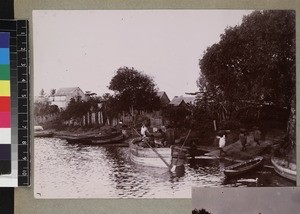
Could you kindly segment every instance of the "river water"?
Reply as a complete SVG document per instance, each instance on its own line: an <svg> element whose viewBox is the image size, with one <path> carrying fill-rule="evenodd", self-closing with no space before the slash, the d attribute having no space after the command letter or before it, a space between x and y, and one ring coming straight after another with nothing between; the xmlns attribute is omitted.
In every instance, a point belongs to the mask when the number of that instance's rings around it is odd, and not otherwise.
<svg viewBox="0 0 300 214"><path fill-rule="evenodd" d="M134 164L130 161L129 150L127 147L109 146L91 146L85 145L69 144L64 140L56 138L35 138L34 153L34 193L36 198L191 198L191 186L204 187L235 187L239 186L243 187L260 186L295 186L295 183L289 181L277 175L272 169L264 168L250 174L234 179L226 180L222 171L230 162L215 160L196 160L192 163L187 163L184 174L178 174L170 173L167 169L146 167Z"/></svg>

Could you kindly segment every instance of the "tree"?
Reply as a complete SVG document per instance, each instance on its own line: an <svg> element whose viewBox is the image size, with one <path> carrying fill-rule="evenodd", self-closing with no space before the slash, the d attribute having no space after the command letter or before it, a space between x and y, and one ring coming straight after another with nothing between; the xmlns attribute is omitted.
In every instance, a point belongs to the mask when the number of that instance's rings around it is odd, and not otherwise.
<svg viewBox="0 0 300 214"><path fill-rule="evenodd" d="M40 93L38 94L42 97L46 96L45 95L45 93L44 89L41 89Z"/></svg>
<svg viewBox="0 0 300 214"><path fill-rule="evenodd" d="M220 42L209 47L200 61L201 74L198 80L199 89L205 87L212 101L222 105L226 119L238 107L250 101L254 103L271 103L277 106L286 107L290 108L292 93L295 82L292 77L295 72L295 11L256 11L251 14L244 17L241 25L227 28L221 36Z"/></svg>
<svg viewBox="0 0 300 214"><path fill-rule="evenodd" d="M47 115L59 113L59 108L55 105L50 105L50 103L48 102L35 102L34 105L34 111L36 116L45 116Z"/></svg>
<svg viewBox="0 0 300 214"><path fill-rule="evenodd" d="M204 97L209 99L209 104L222 105L226 118L230 118L231 113L236 112L244 106L267 104L282 108L286 108L291 112L287 124L287 137L285 143L290 145L286 147L285 151L295 153L296 135L296 68L295 21L295 11L289 10L256 11L244 17L241 25L227 28L221 36L220 42L209 47L207 49L199 63L201 72L198 82L199 89L204 95Z"/></svg>
<svg viewBox="0 0 300 214"><path fill-rule="evenodd" d="M191 115L191 111L190 111L184 107L180 106L174 106L171 105L164 107L163 112L164 117L166 117L169 121L170 123L176 127L183 126L187 126L190 124L186 124L186 118L190 116Z"/></svg>
<svg viewBox="0 0 300 214"><path fill-rule="evenodd" d="M117 71L115 76L111 80L109 85L109 89L114 91L114 96L117 102L117 106L119 107L119 111L126 111L133 115L135 110L142 111L150 111L156 109L158 109L160 105L160 101L157 95L157 89L155 84L153 78L143 73L132 68L124 67L120 67Z"/></svg>
<svg viewBox="0 0 300 214"><path fill-rule="evenodd" d="M103 110L104 120L105 122L107 118L108 119L110 120L117 117L118 115L117 101L114 96L108 93L106 93L102 96L101 100L103 104L102 110Z"/></svg>
<svg viewBox="0 0 300 214"><path fill-rule="evenodd" d="M54 96L56 92L56 89L51 89L50 92L50 96Z"/></svg>
<svg viewBox="0 0 300 214"><path fill-rule="evenodd" d="M245 106L258 106L261 104L270 104L282 108L288 108L291 112L287 131L290 136L290 142L295 142L295 87L296 83L295 78L295 11L282 10L278 11L256 11L244 17L241 25L227 28L224 34L221 35L220 42L208 47L199 63L201 72L198 82L199 89L203 92L205 98L208 99L208 105L214 105L212 109L219 119L230 119L232 114Z"/></svg>
<svg viewBox="0 0 300 214"><path fill-rule="evenodd" d="M73 98L72 98L69 103L67 107L62 113L61 115L63 119L67 120L72 119L81 119L81 117L91 110L94 109L98 109L98 101L94 99L88 100L89 101L76 100Z"/></svg>

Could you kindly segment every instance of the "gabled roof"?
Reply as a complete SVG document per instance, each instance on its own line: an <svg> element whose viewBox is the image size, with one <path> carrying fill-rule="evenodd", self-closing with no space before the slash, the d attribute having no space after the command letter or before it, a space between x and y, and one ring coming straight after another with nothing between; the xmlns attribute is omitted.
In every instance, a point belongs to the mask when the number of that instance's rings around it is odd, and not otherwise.
<svg viewBox="0 0 300 214"><path fill-rule="evenodd" d="M195 101L195 97L187 97L179 96L181 97L175 96L170 103L171 105L178 106L183 102L186 104L194 104Z"/></svg>
<svg viewBox="0 0 300 214"><path fill-rule="evenodd" d="M65 96L71 94L77 90L77 89L82 90L78 87L70 87L66 88L60 88L56 91L55 96Z"/></svg>
<svg viewBox="0 0 300 214"><path fill-rule="evenodd" d="M196 97L182 97L182 98L185 102L190 104L194 104L194 103L196 99Z"/></svg>
<svg viewBox="0 0 300 214"><path fill-rule="evenodd" d="M171 105L178 106L183 102L183 99L181 97L175 96L171 101L169 104Z"/></svg>
<svg viewBox="0 0 300 214"><path fill-rule="evenodd" d="M164 94L166 92L162 91L158 91L157 94L157 95L160 99Z"/></svg>
<svg viewBox="0 0 300 214"><path fill-rule="evenodd" d="M158 97L162 100L164 96L165 94L165 100L163 100L165 103L165 104L169 104L170 100L168 96L165 91L158 91L157 94Z"/></svg>

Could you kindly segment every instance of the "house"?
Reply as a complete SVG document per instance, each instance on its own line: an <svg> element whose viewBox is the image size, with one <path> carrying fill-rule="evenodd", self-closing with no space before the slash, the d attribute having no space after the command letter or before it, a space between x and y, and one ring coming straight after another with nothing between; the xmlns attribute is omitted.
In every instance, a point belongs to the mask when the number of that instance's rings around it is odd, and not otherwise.
<svg viewBox="0 0 300 214"><path fill-rule="evenodd" d="M37 103L45 103L49 102L49 98L44 96L35 96L34 98L34 102Z"/></svg>
<svg viewBox="0 0 300 214"><path fill-rule="evenodd" d="M81 100L86 101L87 99L87 98L84 92L78 87L70 87L68 88L59 88L51 99L51 105L56 105L61 109L65 109L68 105L71 99L73 98L76 100Z"/></svg>
<svg viewBox="0 0 300 214"><path fill-rule="evenodd" d="M175 106L179 106L186 107L190 105L194 105L195 103L196 97L193 96L191 97L175 96L169 104Z"/></svg>
<svg viewBox="0 0 300 214"><path fill-rule="evenodd" d="M166 93L167 92L162 91L158 91L160 92L157 92L157 96L159 97L162 104L164 106L168 105L170 102L170 100Z"/></svg>

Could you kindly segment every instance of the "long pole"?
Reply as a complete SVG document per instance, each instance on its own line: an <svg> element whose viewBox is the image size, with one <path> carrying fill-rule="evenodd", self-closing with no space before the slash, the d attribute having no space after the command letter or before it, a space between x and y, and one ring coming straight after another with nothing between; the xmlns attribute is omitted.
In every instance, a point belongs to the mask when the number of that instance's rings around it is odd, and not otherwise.
<svg viewBox="0 0 300 214"><path fill-rule="evenodd" d="M181 147L178 155L177 156L175 166L177 165L179 157L182 151L183 147L185 144L190 134L191 130L192 129L190 129L186 137L184 142ZM172 164L173 165L173 161ZM173 166L171 167L173 168Z"/></svg>
<svg viewBox="0 0 300 214"><path fill-rule="evenodd" d="M152 147L149 143L145 141L146 143L157 155L164 163L168 168L170 171L171 169L171 165L167 163L167 161L161 156L162 155L158 153L156 149ZM137 133L140 137L141 136L140 133L138 133L136 129L133 128Z"/></svg>

